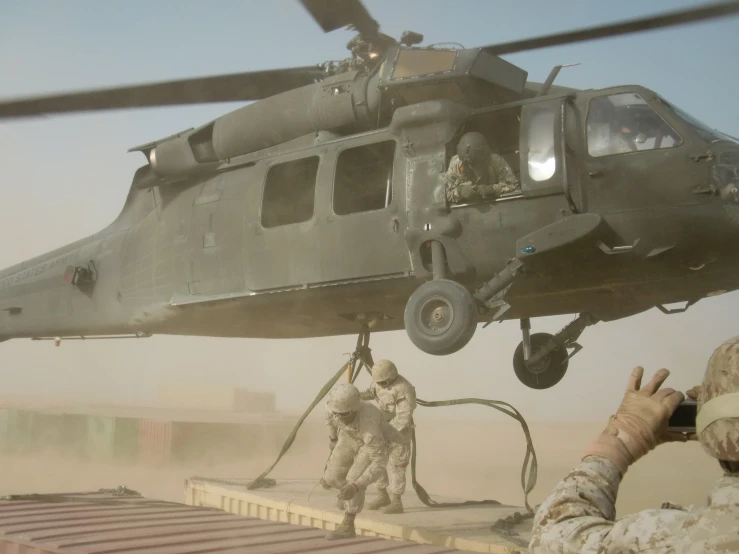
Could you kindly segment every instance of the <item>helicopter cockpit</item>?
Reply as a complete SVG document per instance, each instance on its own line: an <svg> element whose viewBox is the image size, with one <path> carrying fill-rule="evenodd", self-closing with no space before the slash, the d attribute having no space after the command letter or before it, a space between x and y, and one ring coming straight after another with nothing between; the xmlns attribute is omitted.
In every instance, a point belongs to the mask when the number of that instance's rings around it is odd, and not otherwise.
<svg viewBox="0 0 739 554"><path fill-rule="evenodd" d="M592 158L648 150L678 147L684 142L682 138L637 92L626 92L593 98L590 102L587 119L587 137L588 153Z"/></svg>

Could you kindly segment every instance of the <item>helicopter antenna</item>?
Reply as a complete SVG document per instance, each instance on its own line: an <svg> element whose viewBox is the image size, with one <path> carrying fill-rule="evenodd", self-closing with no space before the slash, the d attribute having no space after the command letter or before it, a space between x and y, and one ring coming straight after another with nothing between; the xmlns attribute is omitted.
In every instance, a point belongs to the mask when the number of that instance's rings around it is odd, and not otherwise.
<svg viewBox="0 0 739 554"><path fill-rule="evenodd" d="M551 71L545 82L539 92L536 96L542 96L546 95L557 76L560 70L564 67L570 67L580 65L580 61L576 63L564 64L555 66Z"/></svg>

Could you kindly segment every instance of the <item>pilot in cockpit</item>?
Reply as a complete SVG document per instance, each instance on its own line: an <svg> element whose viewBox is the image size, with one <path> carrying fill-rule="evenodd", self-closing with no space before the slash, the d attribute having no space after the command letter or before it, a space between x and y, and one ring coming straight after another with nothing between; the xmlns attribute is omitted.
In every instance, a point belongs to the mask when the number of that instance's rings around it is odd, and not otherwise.
<svg viewBox="0 0 739 554"><path fill-rule="evenodd" d="M460 140L457 147L457 155L453 156L445 175L446 181L446 198L449 203L460 203L497 198L501 195L519 190L520 185L513 171L504 158L491 152L489 145L483 135L478 132L467 132Z"/></svg>

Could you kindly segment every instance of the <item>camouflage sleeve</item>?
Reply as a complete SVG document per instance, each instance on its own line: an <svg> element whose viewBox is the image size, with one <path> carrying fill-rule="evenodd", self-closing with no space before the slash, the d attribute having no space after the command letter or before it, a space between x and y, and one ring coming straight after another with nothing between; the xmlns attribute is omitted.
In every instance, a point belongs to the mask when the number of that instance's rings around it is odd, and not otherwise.
<svg viewBox="0 0 739 554"><path fill-rule="evenodd" d="M385 440L379 434L365 433L363 437L363 448L364 452L369 458L370 462L368 466L359 478L354 481L359 487L365 488L380 478L383 470L387 464L387 448Z"/></svg>
<svg viewBox="0 0 739 554"><path fill-rule="evenodd" d="M609 460L594 456L586 458L556 487L539 508L535 516L529 549L531 554L570 553L637 552L667 549L675 541L686 518L686 512L678 510L647 510L615 521L615 503L621 476L615 465Z"/></svg>
<svg viewBox="0 0 739 554"><path fill-rule="evenodd" d="M503 194L515 191L519 188L519 184L514 172L504 158L495 154L492 154L492 163L496 177L496 182L495 186L497 194Z"/></svg>
<svg viewBox="0 0 739 554"><path fill-rule="evenodd" d="M332 438L336 438L338 434L337 424L328 406L328 402L325 405L325 423L329 430L329 436Z"/></svg>
<svg viewBox="0 0 739 554"><path fill-rule="evenodd" d="M360 396L362 400L371 400L376 399L375 387L374 383L372 383L369 388L368 388L364 391L360 392Z"/></svg>
<svg viewBox="0 0 739 554"><path fill-rule="evenodd" d="M404 391L404 395L396 401L396 408L395 417L389 422L393 427L399 431L402 431L411 425L412 421L412 414L416 407L415 391L411 389L408 391Z"/></svg>
<svg viewBox="0 0 739 554"><path fill-rule="evenodd" d="M451 160L448 168L444 176L447 182L451 185L456 185L460 183L468 181L468 179L464 176L460 170L461 164L458 157L454 156Z"/></svg>

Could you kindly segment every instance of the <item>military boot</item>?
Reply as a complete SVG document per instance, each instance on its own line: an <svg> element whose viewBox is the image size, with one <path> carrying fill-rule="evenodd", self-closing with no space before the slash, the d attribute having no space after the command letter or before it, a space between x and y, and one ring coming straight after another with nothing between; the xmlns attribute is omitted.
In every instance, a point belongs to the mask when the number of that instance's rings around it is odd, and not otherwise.
<svg viewBox="0 0 739 554"><path fill-rule="evenodd" d="M326 540L333 540L354 538L356 537L356 533L354 525L355 514L345 513L343 522L333 531L326 535Z"/></svg>
<svg viewBox="0 0 739 554"><path fill-rule="evenodd" d="M397 494L393 494L391 500L390 504L385 507L382 511L387 514L400 514L404 512L404 510L401 499L401 495Z"/></svg>
<svg viewBox="0 0 739 554"><path fill-rule="evenodd" d="M378 489L378 494L377 498L368 505L368 510L378 510L382 508L391 504L391 500L388 494L386 489Z"/></svg>

